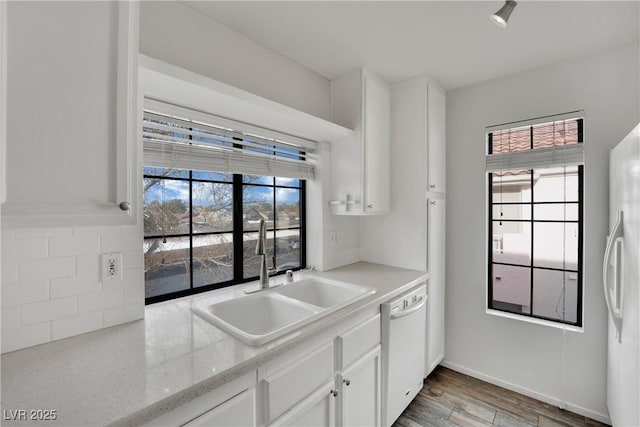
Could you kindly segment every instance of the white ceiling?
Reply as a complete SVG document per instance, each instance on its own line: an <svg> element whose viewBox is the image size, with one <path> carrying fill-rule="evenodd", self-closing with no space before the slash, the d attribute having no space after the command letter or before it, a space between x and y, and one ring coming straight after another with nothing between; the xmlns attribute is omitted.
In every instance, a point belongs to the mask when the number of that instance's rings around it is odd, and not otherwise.
<svg viewBox="0 0 640 427"><path fill-rule="evenodd" d="M399 82L426 72L448 90L530 69L563 60L638 42L640 34L640 1L528 1L520 0L511 17L507 29L500 29L489 21L488 16L504 5L503 1L190 1L189 6L329 79L356 68L365 66L390 83Z"/></svg>

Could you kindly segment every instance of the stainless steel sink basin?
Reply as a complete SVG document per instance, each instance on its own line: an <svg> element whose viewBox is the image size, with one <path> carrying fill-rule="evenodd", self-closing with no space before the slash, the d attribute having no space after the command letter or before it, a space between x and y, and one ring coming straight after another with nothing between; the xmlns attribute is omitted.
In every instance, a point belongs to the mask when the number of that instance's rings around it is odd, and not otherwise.
<svg viewBox="0 0 640 427"><path fill-rule="evenodd" d="M368 296L375 292L372 288L315 278L308 278L283 286L266 290L257 294L247 295L214 304L194 305L191 310L204 319L249 345L257 346L289 333L309 323Z"/></svg>

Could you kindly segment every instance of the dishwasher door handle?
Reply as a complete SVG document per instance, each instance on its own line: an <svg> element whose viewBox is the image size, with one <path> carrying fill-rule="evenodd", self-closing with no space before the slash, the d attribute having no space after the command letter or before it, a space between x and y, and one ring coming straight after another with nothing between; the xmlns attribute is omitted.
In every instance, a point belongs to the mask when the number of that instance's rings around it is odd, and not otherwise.
<svg viewBox="0 0 640 427"><path fill-rule="evenodd" d="M419 310L424 306L426 302L427 296L421 296L420 300L422 301L420 303L397 314L393 313L390 315L390 319L396 319L401 318Z"/></svg>

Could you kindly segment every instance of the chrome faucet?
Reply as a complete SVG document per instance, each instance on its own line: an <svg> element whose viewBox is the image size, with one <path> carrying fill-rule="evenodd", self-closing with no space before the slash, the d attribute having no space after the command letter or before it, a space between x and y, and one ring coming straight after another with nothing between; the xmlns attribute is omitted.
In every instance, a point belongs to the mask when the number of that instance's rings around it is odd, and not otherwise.
<svg viewBox="0 0 640 427"><path fill-rule="evenodd" d="M267 268L266 261L266 224L264 219L260 219L259 226L258 240L256 245L255 254L261 256L260 277L259 281L260 283L260 289L265 289L269 288L269 273L277 272L277 269L275 267L275 255L273 258L273 268Z"/></svg>
<svg viewBox="0 0 640 427"><path fill-rule="evenodd" d="M278 271L275 265L275 256L273 256L272 261L274 267L268 268L266 264L266 224L264 219L260 219L257 246L256 244L255 254L261 257L260 276L259 280L260 286L258 289L252 290L245 290L245 294L251 294L275 287L283 286L283 284L275 285L271 287L269 285L269 278L270 274L274 274Z"/></svg>

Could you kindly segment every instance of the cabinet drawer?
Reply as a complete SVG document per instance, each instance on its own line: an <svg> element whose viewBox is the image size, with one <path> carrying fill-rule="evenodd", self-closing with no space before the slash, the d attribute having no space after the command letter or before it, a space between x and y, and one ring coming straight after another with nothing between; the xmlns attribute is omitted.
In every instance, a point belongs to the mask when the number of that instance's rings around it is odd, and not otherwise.
<svg viewBox="0 0 640 427"><path fill-rule="evenodd" d="M333 348L331 342L308 355L293 363L272 376L267 377L264 381L267 400L266 408L267 412L266 417L268 422L272 421L324 384L333 376Z"/></svg>
<svg viewBox="0 0 640 427"><path fill-rule="evenodd" d="M377 315L352 329L346 332L341 334L337 337L338 352L340 359L338 370L345 368L365 353L380 344L380 314Z"/></svg>
<svg viewBox="0 0 640 427"><path fill-rule="evenodd" d="M184 425L184 427L229 426L248 427L255 426L255 389L250 389L233 398L219 406L207 412Z"/></svg>
<svg viewBox="0 0 640 427"><path fill-rule="evenodd" d="M243 408L254 407L254 388L256 384L256 371L254 370L197 397L143 424L144 427L169 426L181 426L194 421L201 416L209 416L213 419L231 420L239 413L234 408L237 403ZM242 418L239 422L243 424L246 419ZM255 411L251 411L251 416L254 417Z"/></svg>

